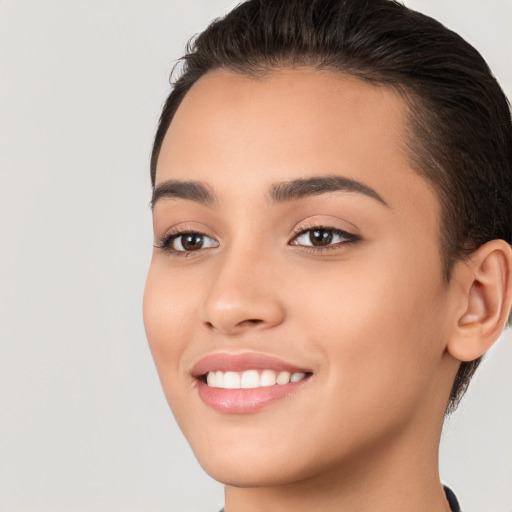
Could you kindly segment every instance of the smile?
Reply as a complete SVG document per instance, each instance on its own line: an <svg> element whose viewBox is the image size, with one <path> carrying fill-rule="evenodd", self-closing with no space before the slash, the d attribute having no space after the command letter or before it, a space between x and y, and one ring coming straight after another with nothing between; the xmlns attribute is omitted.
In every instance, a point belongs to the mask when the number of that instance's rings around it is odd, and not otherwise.
<svg viewBox="0 0 512 512"><path fill-rule="evenodd" d="M280 385L284 385L301 381L306 377L306 372L297 372L291 373L287 371L276 371L268 369L264 370L249 369L243 372L225 371L211 371L207 373L206 378L207 385L210 387L226 389L250 389Z"/></svg>
<svg viewBox="0 0 512 512"><path fill-rule="evenodd" d="M312 374L308 369L299 367L273 357L262 354L249 353L241 354L217 353L202 358L194 367L192 373L195 379L199 396L203 403L217 412L239 414L254 412L275 402L292 396L309 381Z"/></svg>

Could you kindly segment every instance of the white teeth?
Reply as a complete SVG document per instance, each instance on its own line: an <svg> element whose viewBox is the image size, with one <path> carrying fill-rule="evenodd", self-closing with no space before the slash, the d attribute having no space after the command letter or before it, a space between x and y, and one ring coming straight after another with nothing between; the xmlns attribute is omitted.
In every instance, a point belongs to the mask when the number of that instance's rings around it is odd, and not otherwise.
<svg viewBox="0 0 512 512"><path fill-rule="evenodd" d="M256 388L260 386L260 378L258 372L255 370L249 370L244 372L243 373L241 379L241 388L247 389L252 388Z"/></svg>
<svg viewBox="0 0 512 512"><path fill-rule="evenodd" d="M212 387L228 389L250 389L262 387L268 387L276 385L284 385L290 383L294 383L304 379L307 373L297 372L292 374L286 371L277 372L269 369L261 370L251 369L243 372L223 371L208 372L206 376L206 382L208 386Z"/></svg>
<svg viewBox="0 0 512 512"><path fill-rule="evenodd" d="M215 387L224 388L224 372L220 371L216 371L218 372L215 372Z"/></svg>
<svg viewBox="0 0 512 512"><path fill-rule="evenodd" d="M229 389L235 389L240 388L241 380L240 376L238 373L229 371L224 374L224 388Z"/></svg>
<svg viewBox="0 0 512 512"><path fill-rule="evenodd" d="M263 387L272 386L276 384L276 374L274 371L270 370L264 370L261 375L260 380L262 388Z"/></svg>
<svg viewBox="0 0 512 512"><path fill-rule="evenodd" d="M208 386L213 387L215 387L216 383L216 372L209 372L207 375L207 382Z"/></svg>
<svg viewBox="0 0 512 512"><path fill-rule="evenodd" d="M276 380L277 384L281 385L288 384L290 381L290 376L291 376L290 372L284 371L283 371L279 373Z"/></svg>

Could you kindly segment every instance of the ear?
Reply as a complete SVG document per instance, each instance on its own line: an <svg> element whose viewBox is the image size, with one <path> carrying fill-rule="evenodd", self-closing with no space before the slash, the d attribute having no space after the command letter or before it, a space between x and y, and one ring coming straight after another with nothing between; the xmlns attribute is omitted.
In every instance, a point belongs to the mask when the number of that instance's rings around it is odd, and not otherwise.
<svg viewBox="0 0 512 512"><path fill-rule="evenodd" d="M447 350L452 356L461 361L471 361L483 355L496 341L504 328L508 318L512 302L512 248L503 240L492 240L482 246L472 254L469 260L460 262L455 270L457 274L456 279L460 286L457 293L459 293L458 308L452 333L447 345Z"/></svg>

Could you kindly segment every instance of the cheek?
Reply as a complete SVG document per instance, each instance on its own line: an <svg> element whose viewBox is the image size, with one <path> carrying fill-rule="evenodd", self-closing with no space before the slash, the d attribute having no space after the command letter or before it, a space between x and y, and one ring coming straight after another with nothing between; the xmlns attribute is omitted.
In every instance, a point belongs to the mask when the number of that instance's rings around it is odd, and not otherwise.
<svg viewBox="0 0 512 512"><path fill-rule="evenodd" d="M413 405L421 393L425 393L440 361L443 351L438 319L442 312L441 284L432 274L418 272L418 262L411 264L411 258L387 258L381 253L379 257L367 262L343 262L322 274L318 273L308 284L307 306L297 298L295 309L304 311L302 315L297 315L318 351L322 353L328 369L325 375L327 385L333 394L347 389L351 391L339 398L347 407L369 411L400 404L404 411ZM357 397L356 403L350 404L351 397Z"/></svg>
<svg viewBox="0 0 512 512"><path fill-rule="evenodd" d="M194 323L192 308L194 294L193 287L188 287L172 279L171 273L159 262L152 262L149 270L144 292L143 307L143 316L146 335L153 358L166 396L170 399L170 392L180 373L180 357L190 338Z"/></svg>

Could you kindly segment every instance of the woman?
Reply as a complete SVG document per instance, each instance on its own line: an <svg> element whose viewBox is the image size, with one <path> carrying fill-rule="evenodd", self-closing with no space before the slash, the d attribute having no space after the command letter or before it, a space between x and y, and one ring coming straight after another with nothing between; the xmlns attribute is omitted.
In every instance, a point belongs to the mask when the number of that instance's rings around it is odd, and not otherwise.
<svg viewBox="0 0 512 512"><path fill-rule="evenodd" d="M482 58L468 43L433 20L389 0L291 0L286 2L249 0L201 33L184 58L184 67L164 107L154 144L151 166L155 246L144 297L144 318L148 340L167 400L202 467L225 486L226 512L263 510L458 511L456 497L439 482L438 447L444 415L456 407L484 353L493 345L505 325L512 301L511 201L512 129L507 101Z"/></svg>

